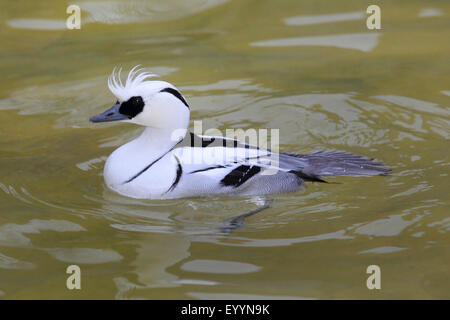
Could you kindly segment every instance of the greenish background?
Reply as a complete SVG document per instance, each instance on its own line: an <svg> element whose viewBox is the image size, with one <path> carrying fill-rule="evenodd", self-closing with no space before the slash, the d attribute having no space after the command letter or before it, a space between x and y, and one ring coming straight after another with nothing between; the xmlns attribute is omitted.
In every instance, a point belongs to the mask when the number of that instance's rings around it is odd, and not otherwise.
<svg viewBox="0 0 450 320"><path fill-rule="evenodd" d="M449 299L450 225L448 180L450 121L450 3L446 1L261 1L213 0L127 1L14 1L0 0L0 299L94 299L135 298L158 299L216 298L409 299ZM390 177L329 179L339 184L310 184L305 191L275 196L274 207L248 219L244 227L227 236L216 232L224 220L257 207L256 199L191 199L151 201L129 199L108 191L101 176L105 158L118 146L138 135L142 128L126 124L93 125L88 122L89 117L109 107L115 100L107 88L107 78L115 65L128 70L138 63L180 88L192 107L191 119L203 120L203 128L280 128L280 151L309 152L320 149L346 150L382 160L394 170ZM70 2L82 6L81 30L65 30L66 8ZM364 12L370 3L381 6L382 30L367 30ZM65 269L72 264L82 267L82 290L67 290ZM382 290L368 290L366 268L374 264L381 267ZM337 22L333 14L354 13ZM299 21L298 16L313 16L300 26ZM286 46L278 39L288 39L292 46Z"/></svg>

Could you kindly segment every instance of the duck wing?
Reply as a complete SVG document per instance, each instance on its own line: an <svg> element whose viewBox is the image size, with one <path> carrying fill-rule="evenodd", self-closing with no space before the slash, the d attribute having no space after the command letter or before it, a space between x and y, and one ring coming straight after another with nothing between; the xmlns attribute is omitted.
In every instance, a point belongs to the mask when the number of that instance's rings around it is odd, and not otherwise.
<svg viewBox="0 0 450 320"><path fill-rule="evenodd" d="M247 144L241 142L237 140L223 137L207 136L201 136L190 133L189 140L181 143L174 149L174 153L184 168L184 172L192 174L198 174L218 180L224 185L240 186L254 176L262 174L270 175L280 172L285 172L293 174L305 181L324 182L322 176L362 176L387 175L390 170L384 167L382 163L366 157L342 151L319 151L309 154L287 153L276 153Z"/></svg>

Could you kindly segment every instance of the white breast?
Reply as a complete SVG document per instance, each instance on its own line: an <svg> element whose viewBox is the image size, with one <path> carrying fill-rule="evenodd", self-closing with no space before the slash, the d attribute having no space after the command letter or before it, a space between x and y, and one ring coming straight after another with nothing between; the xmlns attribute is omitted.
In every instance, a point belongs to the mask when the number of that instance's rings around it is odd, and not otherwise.
<svg viewBox="0 0 450 320"><path fill-rule="evenodd" d="M177 164L170 152L159 160L158 159L161 155L140 150L140 152L136 152L132 141L114 151L107 159L104 170L104 175L105 181L108 187L123 195L136 198L153 198L160 199L165 192L169 189L176 177L176 170ZM158 160L146 170L144 170L156 160Z"/></svg>

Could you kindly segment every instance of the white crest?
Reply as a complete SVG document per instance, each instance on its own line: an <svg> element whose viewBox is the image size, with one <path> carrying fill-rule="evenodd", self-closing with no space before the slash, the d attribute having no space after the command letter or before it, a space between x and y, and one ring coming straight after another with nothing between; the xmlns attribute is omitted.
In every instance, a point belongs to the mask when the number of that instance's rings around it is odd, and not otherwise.
<svg viewBox="0 0 450 320"><path fill-rule="evenodd" d="M124 84L121 79L121 75L122 67L116 73L116 68L114 68L112 73L108 79L108 86L111 92L121 101L127 100L131 96L134 89L140 86L145 83L147 78L158 76L148 72L144 72L142 67L138 69L139 64L131 69Z"/></svg>

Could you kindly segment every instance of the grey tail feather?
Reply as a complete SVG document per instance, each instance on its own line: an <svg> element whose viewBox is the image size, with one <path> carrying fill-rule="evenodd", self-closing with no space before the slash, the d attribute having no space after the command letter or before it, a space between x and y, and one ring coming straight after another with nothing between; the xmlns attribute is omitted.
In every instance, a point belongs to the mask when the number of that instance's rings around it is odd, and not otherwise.
<svg viewBox="0 0 450 320"><path fill-rule="evenodd" d="M388 175L391 170L385 167L383 163L363 156L341 151L319 151L309 154L285 153L286 155L302 159L307 164L297 172L301 172L299 176L300 177L304 176L307 181L327 182L319 178L323 176L352 176L359 177L379 175Z"/></svg>

